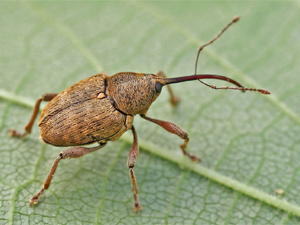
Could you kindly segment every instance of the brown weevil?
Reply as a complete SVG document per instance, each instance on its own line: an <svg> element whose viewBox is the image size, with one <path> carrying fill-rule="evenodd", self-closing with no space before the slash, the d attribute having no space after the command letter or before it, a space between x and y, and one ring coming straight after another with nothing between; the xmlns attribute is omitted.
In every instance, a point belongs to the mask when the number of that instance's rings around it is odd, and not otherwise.
<svg viewBox="0 0 300 225"><path fill-rule="evenodd" d="M133 144L129 154L127 164L131 181L134 201L134 211L138 212L142 207L138 200L138 188L136 179L133 171L139 152L137 136L133 123L133 117L138 114L143 118L157 124L166 130L178 136L184 140L180 147L184 155L188 156L192 161L196 162L200 159L185 150L189 141L188 134L177 125L171 122L150 118L146 114L153 101L160 95L163 86L170 84L193 80L198 80L202 83L214 89L231 89L245 91L255 91L265 94L270 94L267 90L261 89L245 88L237 82L229 78L223 76L206 74L196 75L197 69L198 58L203 48L217 40L225 30L235 22L239 20L237 16L213 39L199 48L196 59L194 75L174 78L166 78L162 72L158 72L157 75L131 72L121 72L109 77L103 73L95 75L78 82L60 93L51 93L45 94L40 98L36 102L31 119L25 127L25 133L21 133L13 129L9 131L11 136L23 137L30 133L34 122L39 110L40 103L43 101L50 101L42 111L38 124L40 126L41 140L45 143L60 147L73 146L73 147L63 150L55 160L43 184L43 188L37 192L37 194L30 199L30 205L37 204L41 195L48 189L58 164L60 160L68 158L78 158L95 151L105 146L108 141L114 141L119 139L125 131L132 129L133 137ZM237 86L235 87L217 87L203 82L202 79L217 79L227 81ZM171 96L171 102L174 106L178 101L172 92L169 86L167 86ZM88 148L81 145L91 144L96 142L100 145Z"/></svg>

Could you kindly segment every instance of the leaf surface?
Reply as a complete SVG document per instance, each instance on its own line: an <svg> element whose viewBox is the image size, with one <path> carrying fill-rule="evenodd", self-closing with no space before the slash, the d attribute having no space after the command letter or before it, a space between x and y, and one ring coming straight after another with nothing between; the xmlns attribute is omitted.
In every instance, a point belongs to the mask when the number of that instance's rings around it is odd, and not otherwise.
<svg viewBox="0 0 300 225"><path fill-rule="evenodd" d="M0 2L1 79L0 86L0 224L151 224L299 224L300 209L299 184L300 138L299 100L300 90L299 69L300 28L299 21L299 2L238 2L234 1L194 2L46 2ZM182 155L178 145L182 143L181 139L155 125L136 117L134 123L139 136L140 152L135 169L143 209L140 214L134 214L131 186L126 163L132 140L130 132L126 133L119 141L109 143L105 148L82 158L61 161L50 188L35 207L29 207L28 200L40 189L53 161L62 149L40 143L37 125L31 135L22 140L8 137L7 130L13 127L21 130L28 121L36 99L46 92L59 92L78 81L102 71L111 74L122 71L153 73L161 69L170 77L193 74L196 53L199 46L212 38L236 15L241 15L241 21L234 25L218 40L200 54L198 73L223 75L233 78L247 87L264 88L272 93L269 97L257 93L210 89L196 81L173 85L174 92L181 98L180 105L173 110L168 101L168 95L165 90L148 111L148 116L175 122L189 133L190 141L188 151L202 158L201 164L193 164ZM210 84L221 86L225 83L209 80ZM274 194L277 189L285 190L283 195Z"/></svg>

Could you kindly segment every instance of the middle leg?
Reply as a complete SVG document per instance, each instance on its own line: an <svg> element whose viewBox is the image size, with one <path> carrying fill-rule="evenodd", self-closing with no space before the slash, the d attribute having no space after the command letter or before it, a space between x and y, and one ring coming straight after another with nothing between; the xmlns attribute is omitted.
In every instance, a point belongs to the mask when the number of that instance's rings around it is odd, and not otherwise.
<svg viewBox="0 0 300 225"><path fill-rule="evenodd" d="M131 129L132 130L134 139L133 144L128 157L127 164L129 168L129 173L132 185L133 196L134 202L134 210L137 214L139 209L140 211L142 208L142 207L138 200L138 188L136 178L133 169L135 165L136 161L137 158L139 154L139 150L137 138L137 134L133 125Z"/></svg>
<svg viewBox="0 0 300 225"><path fill-rule="evenodd" d="M166 86L170 96L170 102L173 107L177 105L178 104L180 100L179 97L174 94L172 90L170 85L168 85ZM158 71L155 75L159 77L166 78L166 76L163 71Z"/></svg>

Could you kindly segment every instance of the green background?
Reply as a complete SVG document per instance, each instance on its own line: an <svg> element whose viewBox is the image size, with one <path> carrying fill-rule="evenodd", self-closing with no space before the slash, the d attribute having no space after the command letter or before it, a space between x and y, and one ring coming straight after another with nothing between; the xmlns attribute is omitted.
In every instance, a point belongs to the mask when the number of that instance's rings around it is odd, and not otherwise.
<svg viewBox="0 0 300 225"><path fill-rule="evenodd" d="M265 1L241 2L237 1L169 2L106 2L0 2L0 9L0 210L0 224L195 224L299 224L300 208L300 169L300 134L299 104L300 84L299 74L300 22L300 1L276 2ZM202 158L202 164L193 164L183 157L178 146L183 140L136 116L134 124L138 133L141 150L135 169L140 192L139 197L144 209L138 214L134 214L130 180L126 163L132 139L130 132L118 141L110 143L103 149L82 158L61 161L50 188L35 207L28 207L29 199L39 189L53 161L62 149L43 144L38 140L39 134L36 124L31 135L22 140L8 137L7 130L13 127L21 130L29 119L35 100L45 92L60 92L77 81L102 71L111 74L122 71L154 73L161 69L170 77L193 74L197 47L214 37L235 15L241 15L241 21L234 25L215 43L204 50L199 61L198 72L225 75L235 79L247 87L266 88L273 94L267 97L257 93L210 89L196 81L173 85L174 90L182 101L174 110L169 104L166 89L148 111L150 117L173 121L189 133L190 137L188 151ZM209 80L211 84L224 86L224 82ZM276 189L284 189L284 194L280 196L275 194Z"/></svg>

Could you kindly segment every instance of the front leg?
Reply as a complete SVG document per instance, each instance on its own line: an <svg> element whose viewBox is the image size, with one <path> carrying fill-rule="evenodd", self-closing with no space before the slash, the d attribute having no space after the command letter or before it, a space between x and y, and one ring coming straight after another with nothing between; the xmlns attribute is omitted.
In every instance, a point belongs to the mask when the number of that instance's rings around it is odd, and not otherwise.
<svg viewBox="0 0 300 225"><path fill-rule="evenodd" d="M133 125L131 129L132 130L134 139L132 147L129 154L127 164L130 170L129 171L130 179L131 179L133 195L134 203L134 210L137 214L139 209L140 211L142 208L142 207L138 200L138 188L136 178L134 174L133 168L134 168L139 152L138 142L137 138L137 134Z"/></svg>
<svg viewBox="0 0 300 225"><path fill-rule="evenodd" d="M189 153L185 150L189 141L188 134L179 127L179 126L172 122L154 119L146 116L147 115L141 114L141 117L147 120L157 124L162 127L169 132L175 134L184 140L184 143L180 145L180 147L184 155L188 156L193 162L201 161L201 159L194 155Z"/></svg>

